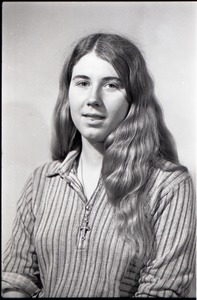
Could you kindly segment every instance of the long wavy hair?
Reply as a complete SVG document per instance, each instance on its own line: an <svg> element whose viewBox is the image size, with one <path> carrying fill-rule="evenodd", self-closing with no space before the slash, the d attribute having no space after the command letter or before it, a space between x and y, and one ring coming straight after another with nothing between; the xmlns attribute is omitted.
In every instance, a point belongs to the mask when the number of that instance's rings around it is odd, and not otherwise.
<svg viewBox="0 0 197 300"><path fill-rule="evenodd" d="M113 66L124 85L126 91L129 108L127 115L120 125L108 136L105 142L105 149L102 170L102 176L108 197L109 201L113 204L116 209L117 223L118 232L132 245L132 249L143 257L146 254L150 252L151 246L151 228L144 210L145 187L150 174L155 166L161 167L160 162L164 159L172 162L179 166L179 162L173 139L165 124L162 111L154 93L154 85L142 54L136 45L126 37L115 34L99 33L95 33L81 39L75 47L70 56L64 64L60 79L59 94L57 102L54 111L54 129L52 143L52 158L55 160L64 160L69 151L76 149L81 149L81 137L71 118L68 99L68 94L73 68L80 58L93 50L102 59L108 62Z"/></svg>

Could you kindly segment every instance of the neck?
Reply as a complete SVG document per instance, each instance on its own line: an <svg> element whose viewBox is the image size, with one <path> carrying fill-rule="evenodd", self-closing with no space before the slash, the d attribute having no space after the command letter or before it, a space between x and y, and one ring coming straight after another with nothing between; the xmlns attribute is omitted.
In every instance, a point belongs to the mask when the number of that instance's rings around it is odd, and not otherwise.
<svg viewBox="0 0 197 300"><path fill-rule="evenodd" d="M83 161L83 163L93 168L101 168L102 164L104 151L104 147L103 143L91 143L87 140L83 138L82 139L82 145L81 158Z"/></svg>
<svg viewBox="0 0 197 300"><path fill-rule="evenodd" d="M100 175L101 173L103 158L103 154L104 150L103 144L99 143L95 144L89 142L82 137L82 149L79 162L78 171L78 178L79 178L81 182L83 187L84 193L86 195L87 199L90 199L98 184Z"/></svg>

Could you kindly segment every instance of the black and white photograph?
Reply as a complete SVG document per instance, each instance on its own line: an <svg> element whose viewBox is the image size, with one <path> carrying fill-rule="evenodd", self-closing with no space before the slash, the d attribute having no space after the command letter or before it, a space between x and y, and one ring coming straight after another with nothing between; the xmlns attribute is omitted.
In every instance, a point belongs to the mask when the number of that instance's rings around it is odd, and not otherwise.
<svg viewBox="0 0 197 300"><path fill-rule="evenodd" d="M49 1L5 1L2 5L2 251L1 297L7 298L196 298L196 149L197 133L196 129L197 109L196 105L197 89L197 3L186 1L127 2L89 1L85 2Z"/></svg>

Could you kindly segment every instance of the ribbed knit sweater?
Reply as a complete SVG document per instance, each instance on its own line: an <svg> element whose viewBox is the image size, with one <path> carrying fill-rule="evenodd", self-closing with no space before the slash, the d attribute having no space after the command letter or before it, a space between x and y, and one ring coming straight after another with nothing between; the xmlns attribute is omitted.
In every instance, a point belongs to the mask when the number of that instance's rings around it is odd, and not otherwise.
<svg viewBox="0 0 197 300"><path fill-rule="evenodd" d="M145 263L136 257L131 256L130 246L117 234L115 212L114 207L109 203L101 178L94 193L88 202L84 195L81 183L77 177L74 163L78 152L71 152L62 163L57 161L50 162L36 169L29 178L17 203L17 211L12 236L7 245L4 255L2 282L3 291L10 290L21 290L34 297L156 297L183 297L187 296L194 273L195 241L195 220L194 193L191 178L188 172L183 170L171 171L165 171L159 168L154 171L149 179L146 187L147 199L144 206L153 231L154 243L150 256ZM165 168L173 165L166 161Z"/></svg>

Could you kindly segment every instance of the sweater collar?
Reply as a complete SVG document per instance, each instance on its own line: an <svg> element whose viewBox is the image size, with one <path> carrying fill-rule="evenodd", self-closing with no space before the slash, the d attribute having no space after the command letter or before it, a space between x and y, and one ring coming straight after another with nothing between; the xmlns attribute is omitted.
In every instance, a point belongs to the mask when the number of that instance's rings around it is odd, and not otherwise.
<svg viewBox="0 0 197 300"><path fill-rule="evenodd" d="M63 162L56 164L54 168L46 174L47 177L51 177L56 175L60 175L63 178L67 177L72 169L76 166L76 159L79 154L79 150L74 150L70 152L69 152L65 159L64 158Z"/></svg>

